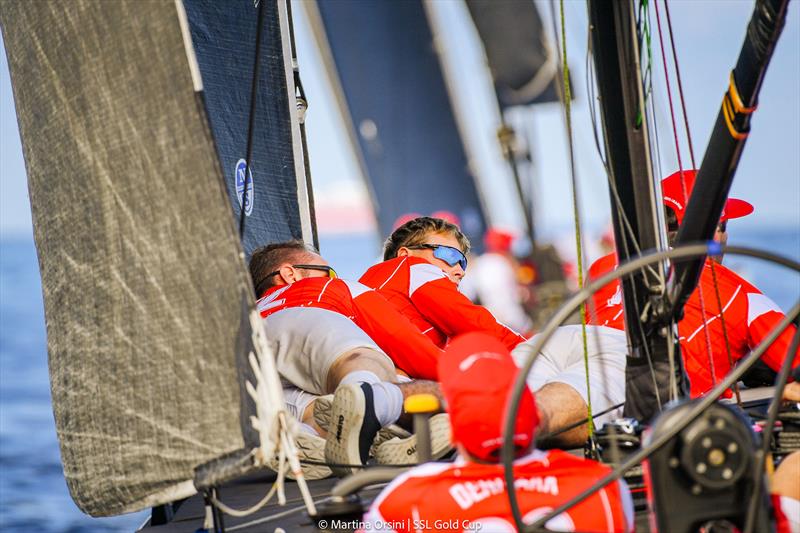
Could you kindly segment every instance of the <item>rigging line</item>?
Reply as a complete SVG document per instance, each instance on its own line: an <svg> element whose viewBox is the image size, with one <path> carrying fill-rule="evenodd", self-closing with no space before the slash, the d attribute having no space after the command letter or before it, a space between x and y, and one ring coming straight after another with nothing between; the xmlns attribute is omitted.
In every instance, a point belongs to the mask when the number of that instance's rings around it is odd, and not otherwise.
<svg viewBox="0 0 800 533"><path fill-rule="evenodd" d="M631 224L622 206L622 202L615 182L612 178L609 163L601 148L600 138L598 132L595 85L594 68L590 59L592 52L591 28L588 28L587 35L588 42L586 59L587 65L586 71L587 95L589 95L589 109L596 149L599 157L605 169L606 177L612 199L612 208L616 213L628 238L632 242L637 255L641 255L642 251L639 245ZM645 269L653 278L660 279L659 273L650 265L645 265ZM627 256L631 256L627 240L623 239L621 244L624 248Z"/></svg>
<svg viewBox="0 0 800 533"><path fill-rule="evenodd" d="M593 134L596 147L607 176L609 175L609 169L608 164L600 150L598 134L596 127L596 121L594 101L594 93L593 80L590 75L592 65L591 56L591 31L587 31L587 48L585 70L586 74L585 78L586 84L587 95L589 99L589 108L592 121ZM594 299L592 298L587 302L588 312L590 317L597 317L597 311ZM597 327L592 328L595 346L599 348L601 345L600 333ZM593 415L593 419L603 414L606 414L623 405L623 403ZM603 387L608 388L607 376L604 371L601 375L603 380ZM618 454L617 442L615 438L612 442L613 453ZM571 430L583 424L583 420L572 425ZM562 429L550 435L555 436L566 431Z"/></svg>
<svg viewBox="0 0 800 533"><path fill-rule="evenodd" d="M724 339L729 367L732 368L734 364L731 352L728 334L724 316L724 310L721 299L716 272L715 261L711 259L710 264L717 305L719 312L720 322ZM738 406L742 408L742 403L739 385L737 381L733 386Z"/></svg>
<svg viewBox="0 0 800 533"><path fill-rule="evenodd" d="M541 437L537 437L537 440L545 441L574 429L584 424L583 420L570 424L562 428L543 435ZM593 414L593 418L597 418L613 411L625 405L625 402L621 402L597 413Z"/></svg>
<svg viewBox="0 0 800 533"><path fill-rule="evenodd" d="M668 69L663 37L658 0L654 0L654 4L662 59L672 127L677 160L681 179L682 192L684 199L688 199L689 197L684 176L684 169L683 165L673 102L671 91L670 77ZM713 384L715 386L717 382L716 370L713 358L710 334L707 327L703 328L707 356ZM702 320L705 325L707 317L704 293L702 284L697 285Z"/></svg>
<svg viewBox="0 0 800 533"><path fill-rule="evenodd" d="M664 0L664 5L667 23L668 33L675 69L676 79L681 106L685 131L689 152L691 164L693 169L697 168L688 118L688 114L683 89L678 58L675 45L674 33L672 27L668 0ZM721 311L721 300L713 260L711 265L712 269L713 283L720 313L720 322L722 329L729 366L733 366L731 350L724 316ZM737 404L741 407L741 399L738 382L733 385L737 400Z"/></svg>
<svg viewBox="0 0 800 533"><path fill-rule="evenodd" d="M508 487L514 485L513 465L515 454L513 436L520 403L527 383L525 379L545 343L549 340L556 328L578 309L592 294L612 281L630 276L648 262L660 262L709 255L709 243L700 243L681 246L668 250L652 252L624 263L614 270L593 281L583 289L574 294L558 309L533 340L530 354L520 366L520 371L511 390L503 418L503 443L500 456L503 467L503 475ZM797 320L800 315L800 300L785 317L753 351L740 362L725 379L735 381L749 369L792 320ZM636 453L639 458L630 457L615 473L616 477L609 477L588 489L569 503L553 511L540 522L546 521L581 501L600 487L623 475L625 471L647 457L655 448L655 442L650 451ZM769 252L744 247L721 245L722 252L763 259L800 273L800 263ZM517 528L522 531L530 530L523 521L517 496L514 491L507 491L509 506ZM697 416L716 400L728 385L724 383L717 388L698 400L698 405L690 411ZM694 419L686 417L667 431L670 435L658 437L662 445Z"/></svg>
<svg viewBox="0 0 800 533"><path fill-rule="evenodd" d="M655 141L651 146L651 153L655 151L655 159L658 163L655 167L657 171L656 183L660 183L662 178L661 166L662 164L658 123L656 99L653 92L652 47L652 27L651 14L648 3L648 8L645 13L646 19L648 71L650 75L646 88L647 90L645 94L646 99L646 103L649 103L650 117L648 124L651 131L651 135Z"/></svg>
<svg viewBox="0 0 800 533"><path fill-rule="evenodd" d="M263 25L266 0L259 3L258 9L256 35L256 42L254 58L253 74L251 84L250 109L249 111L245 166L242 199L240 209L239 232L240 240L243 240L245 228L248 194L247 194L250 178L250 165L252 156L257 94L260 62L261 36Z"/></svg>
<svg viewBox="0 0 800 533"><path fill-rule="evenodd" d="M562 78L564 117L568 139L567 139L572 190L573 217L574 217L577 259L577 277L579 291L583 286L583 254L581 234L580 209L579 203L577 177L575 166L574 145L571 117L571 90L569 78L569 68L567 60L567 46L566 37L564 0L560 0L561 52L562 61L561 70ZM584 366L586 377L587 396L586 400L587 406L587 419L588 439L592 441L594 434L594 421L592 414L591 393L589 375L588 346L586 326L586 307L582 305L580 311ZM555 24L555 10L551 0L551 10L553 14L553 21ZM556 39L559 34L555 32Z"/></svg>
<svg viewBox="0 0 800 533"><path fill-rule="evenodd" d="M622 231L627 235L627 239L623 238L617 245L622 247L628 257L632 256L629 246L629 240L638 256L642 256L642 251L630 222L623 207L616 184L612 177L612 173L608 161L604 158L600 148L596 115L593 68L587 68L587 81L590 77L589 73L591 72L591 82L587 88L587 94L591 94L590 105L590 116L592 120L593 132L595 139L595 144L600 158L604 165L606 173L606 178L612 198L612 208L616 213L622 227ZM644 342L643 347L656 395L656 400L659 410L663 407L656 379L649 345ZM658 280L660 285L665 285L660 275L651 264L645 264L643 268L643 272ZM591 27L588 27L587 36L588 41L587 48L587 64L592 48ZM642 339L646 336L641 322L637 321L636 326ZM634 301L639 301L636 286L631 286ZM551 9L553 16L554 34L555 30L554 10L551 3Z"/></svg>
<svg viewBox="0 0 800 533"><path fill-rule="evenodd" d="M256 512L265 506L272 498L278 490L282 483L288 463L284 461L280 463L279 468L278 477L266 495L258 502L249 508L243 509L237 509L230 507L216 497L213 492L209 493L209 499L213 505L223 512L235 517L243 517L248 516Z"/></svg>
<svg viewBox="0 0 800 533"><path fill-rule="evenodd" d="M668 33L673 57L673 61L675 65L676 79L683 115L685 129L692 168L697 168L696 166L692 139L689 126L687 108L686 108L678 59L674 42L674 36L672 27L668 0L664 0L665 11L668 28Z"/></svg>
<svg viewBox="0 0 800 533"><path fill-rule="evenodd" d="M648 127L654 142L650 144L651 156L657 162L656 167L655 183L660 184L663 177L661 170L662 166L661 146L659 134L659 123L657 119L656 99L653 90L652 29L651 12L648 4L645 13L645 27L647 47L647 64L650 75L646 89L646 109L649 113ZM670 400L677 400L679 393L675 372L675 322L671 321L666 328L667 355L669 364L670 378L669 388L670 392ZM665 279L659 275L662 281L660 285L662 289L661 296L665 296L667 287ZM659 405L661 406L658 388L654 381L654 387ZM648 0L643 0L644 4Z"/></svg>

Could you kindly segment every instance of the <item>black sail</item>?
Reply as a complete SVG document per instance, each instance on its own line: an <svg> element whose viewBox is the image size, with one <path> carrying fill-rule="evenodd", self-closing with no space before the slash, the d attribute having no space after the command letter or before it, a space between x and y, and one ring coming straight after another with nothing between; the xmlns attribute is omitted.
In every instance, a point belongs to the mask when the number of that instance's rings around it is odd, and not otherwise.
<svg viewBox="0 0 800 533"><path fill-rule="evenodd" d="M535 3L515 0L466 0L466 4L482 42L493 80L499 105L504 109L509 107L559 101L557 78L558 74L557 59L547 45L542 21Z"/></svg>
<svg viewBox="0 0 800 533"><path fill-rule="evenodd" d="M248 170L243 243L248 258L254 248L270 243L294 238L310 241L310 221L298 127L292 119L295 103L289 101L289 93L294 97L293 77L286 75L288 36L282 35L277 1L264 0L263 6L252 0L231 0L224 2L208 0L186 0L184 4L203 84L204 99L227 191L238 225L245 196L245 166ZM251 92L257 41L257 14L260 7L265 10L260 38L258 74L252 133L252 158L246 166L251 106Z"/></svg>
<svg viewBox="0 0 800 533"><path fill-rule="evenodd" d="M159 2L74 0L70 2L0 2L0 19L9 63L26 166L44 298L53 408L66 480L73 499L82 510L94 516L119 514L183 498L195 492L192 479L197 466L253 443L246 428L248 399L242 393L243 361L252 348L253 295L221 167L230 175L230 161L220 133L211 129L191 66L194 55L181 2ZM295 206L288 200L268 204L275 212L266 224L268 239L302 235ZM257 148L254 176L263 170L289 175L292 158L283 139L281 154L271 152L272 146ZM285 83L285 70L266 70L270 83ZM231 32L225 46L250 37L247 32ZM208 109L216 106L216 89L208 79ZM283 122L282 101L269 110ZM256 182L256 202L267 197ZM245 82L246 73L228 88ZM277 178L264 187L278 187ZM219 124L214 110L211 123Z"/></svg>
<svg viewBox="0 0 800 533"><path fill-rule="evenodd" d="M382 2L354 0L316 2L311 12L319 15L325 35L317 35L323 47L329 48L336 73L334 77L343 96L346 118L351 122L352 132L371 194L381 233L385 236L391 232L393 222L401 215L413 212L428 215L444 209L458 215L464 230L478 243L485 224L483 212L457 128L443 75L422 1Z"/></svg>

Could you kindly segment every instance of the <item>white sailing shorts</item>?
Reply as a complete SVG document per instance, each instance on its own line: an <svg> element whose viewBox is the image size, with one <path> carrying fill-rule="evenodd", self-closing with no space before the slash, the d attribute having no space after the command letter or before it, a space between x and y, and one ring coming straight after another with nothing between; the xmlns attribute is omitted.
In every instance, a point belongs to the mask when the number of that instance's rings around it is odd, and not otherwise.
<svg viewBox="0 0 800 533"><path fill-rule="evenodd" d="M318 395L326 394L327 377L331 366L340 356L357 349L369 349L383 354L394 369L393 363L369 336L347 317L329 310L310 307L294 307L281 310L264 318L267 338L275 356L277 369L284 386L291 385L308 392Z"/></svg>
<svg viewBox="0 0 800 533"><path fill-rule="evenodd" d="M625 331L603 326L586 326L589 378L589 387L591 391L592 413L598 413L625 401L625 379L626 357L628 350ZM529 388L534 392L549 383L556 382L567 384L576 390L586 402L588 397L581 325L560 326L549 339L536 359L528 376L527 381ZM512 353L515 361L520 367L528 359L539 336L535 335L527 341L517 346ZM597 427L622 416L622 407L594 419Z"/></svg>

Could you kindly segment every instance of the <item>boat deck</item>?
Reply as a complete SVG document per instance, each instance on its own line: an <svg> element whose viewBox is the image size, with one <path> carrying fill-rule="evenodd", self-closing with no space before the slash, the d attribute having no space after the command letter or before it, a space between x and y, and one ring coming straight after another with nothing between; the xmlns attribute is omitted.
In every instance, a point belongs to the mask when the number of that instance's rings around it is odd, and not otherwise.
<svg viewBox="0 0 800 533"><path fill-rule="evenodd" d="M308 516L297 485L293 480L285 482L286 505L279 505L276 497L261 509L247 517L224 516L224 531L255 532L275 531L279 527L287 532L316 530ZM265 472L230 483L219 489L218 498L231 508L244 509L256 504L271 487L276 475L271 472ZM141 531L156 533L181 532L193 532L202 527L205 511L202 495L195 495L184 502L177 510L169 523L157 526L146 526ZM324 503L330 495L330 490L338 480L337 477L307 482L316 504ZM372 498L379 492L380 488L362 490L362 496Z"/></svg>
<svg viewBox="0 0 800 533"><path fill-rule="evenodd" d="M224 532L270 532L282 529L286 532L313 532L318 531L308 516L297 485L294 481L287 480L285 484L286 505L279 505L275 497L261 509L247 517L236 517L224 515ZM238 509L245 509L257 503L271 487L276 476L271 470L250 475L224 485L218 492L218 498L228 506ZM167 525L148 526L139 530L148 533L193 532L201 528L205 514L202 495L196 495L182 502ZM772 387L741 391L746 412L755 418L764 413L774 391ZM329 478L323 480L309 481L308 485L316 505L320 506L329 500L331 490L340 479ZM380 491L383 484L362 489L359 494L366 508ZM647 513L637 507L636 518L636 532L650 531ZM345 532L347 528L337 528L330 531ZM570 450L574 454L582 455L582 450Z"/></svg>

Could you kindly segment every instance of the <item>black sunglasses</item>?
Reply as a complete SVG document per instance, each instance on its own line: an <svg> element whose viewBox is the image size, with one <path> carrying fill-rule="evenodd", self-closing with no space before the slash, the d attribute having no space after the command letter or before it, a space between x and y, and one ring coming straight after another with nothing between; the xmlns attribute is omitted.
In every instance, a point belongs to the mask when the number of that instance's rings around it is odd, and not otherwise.
<svg viewBox="0 0 800 533"><path fill-rule="evenodd" d="M462 251L456 248L447 245L425 244L419 244L421 245L408 246L409 249L430 249L434 251L433 256L444 261L449 265L454 266L458 263L461 267L465 272L467 268L467 261L466 257Z"/></svg>
<svg viewBox="0 0 800 533"><path fill-rule="evenodd" d="M332 267L323 265L315 265L297 264L292 266L293 268L309 270L313 270L326 272L329 278L334 279L338 278L336 271ZM268 278L280 274L280 270L277 270L265 276Z"/></svg>

